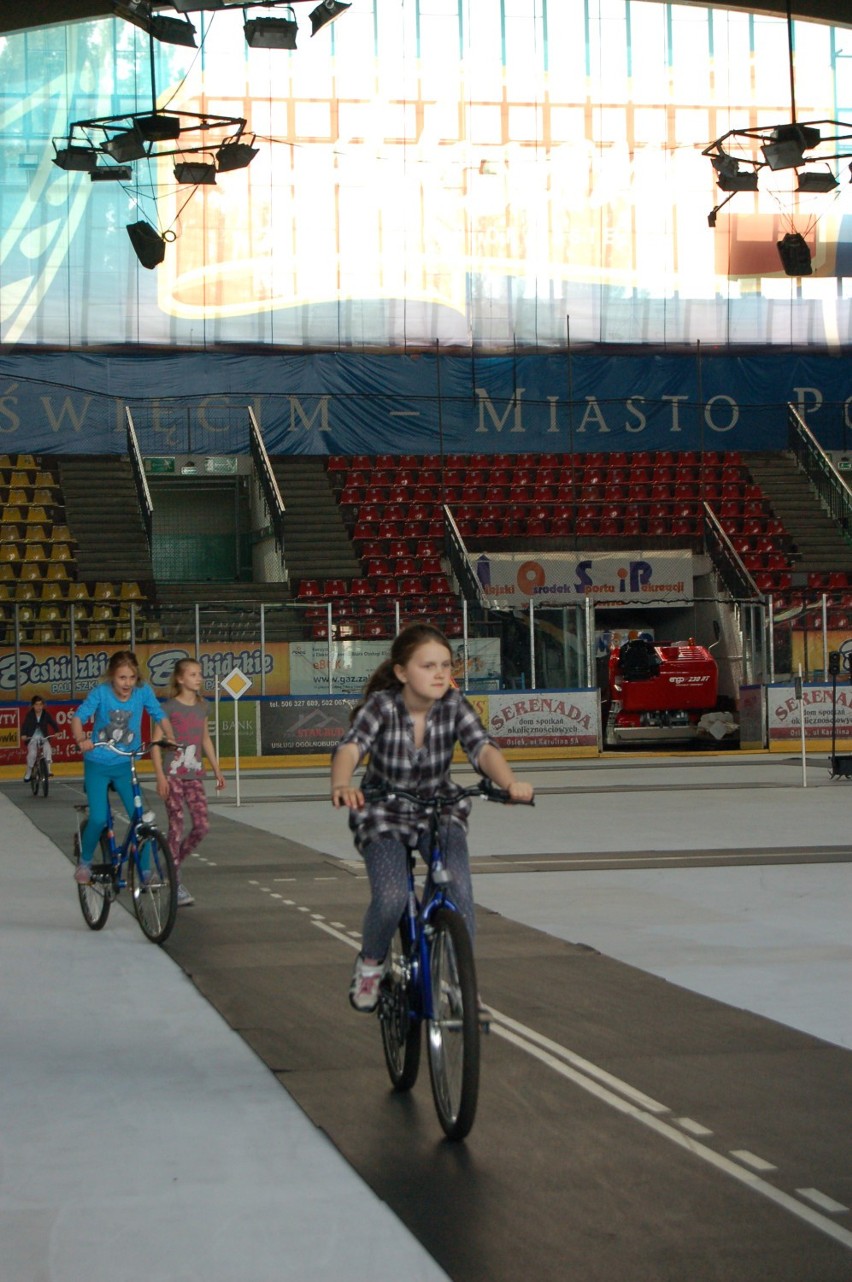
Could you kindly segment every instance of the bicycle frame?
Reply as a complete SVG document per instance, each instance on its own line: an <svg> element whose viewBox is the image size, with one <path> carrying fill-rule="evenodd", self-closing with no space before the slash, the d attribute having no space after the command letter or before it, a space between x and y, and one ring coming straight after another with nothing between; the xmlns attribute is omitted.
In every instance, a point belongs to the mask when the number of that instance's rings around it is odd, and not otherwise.
<svg viewBox="0 0 852 1282"><path fill-rule="evenodd" d="M419 846L409 849L408 881L409 887L405 914L408 926L409 938L413 943L410 956L411 961L410 992L417 1001L418 1008L411 1013L420 1020L433 1019L434 1011L430 968L428 962L429 934L431 919L439 908L446 907L460 915L460 911L448 892L452 877L444 867L440 839L440 803L431 808L429 832L429 852L426 861L426 879L422 896L418 896L415 871Z"/></svg>

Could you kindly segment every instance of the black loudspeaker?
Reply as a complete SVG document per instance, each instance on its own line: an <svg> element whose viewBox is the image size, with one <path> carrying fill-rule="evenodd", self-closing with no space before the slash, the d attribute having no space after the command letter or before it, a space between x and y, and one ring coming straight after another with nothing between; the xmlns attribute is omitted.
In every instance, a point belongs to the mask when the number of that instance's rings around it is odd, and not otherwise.
<svg viewBox="0 0 852 1282"><path fill-rule="evenodd" d="M133 224L127 225L126 229L135 253L142 266L148 269L153 269L164 260L166 241L151 225L144 221L140 221Z"/></svg>
<svg viewBox="0 0 852 1282"><path fill-rule="evenodd" d="M812 274L811 255L806 242L800 233L787 233L777 244L778 250L785 273L789 276L808 276Z"/></svg>

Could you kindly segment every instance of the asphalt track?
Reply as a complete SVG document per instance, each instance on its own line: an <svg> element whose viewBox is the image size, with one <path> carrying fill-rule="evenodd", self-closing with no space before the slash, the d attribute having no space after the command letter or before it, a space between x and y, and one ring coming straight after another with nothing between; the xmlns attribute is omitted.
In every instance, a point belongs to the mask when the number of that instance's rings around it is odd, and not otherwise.
<svg viewBox="0 0 852 1282"><path fill-rule="evenodd" d="M217 811L191 876L198 907L183 912L166 950L228 1024L250 1045L313 1122L456 1282L502 1282L523 1273L533 1278L613 1282L849 1282L852 1271L852 1183L849 1154L852 1055L841 1047L692 992L586 947L534 930L495 912L479 910L477 954L481 990L496 1013L484 1050L479 1114L466 1144L444 1142L433 1109L424 1057L420 1081L408 1097L389 1091L375 1019L351 1013L345 996L365 900L365 885L357 866L289 838L237 823ZM80 783L56 779L47 802L22 796L20 784L2 789L56 845L67 848L70 807ZM839 848L821 852L823 858L844 858Z"/></svg>

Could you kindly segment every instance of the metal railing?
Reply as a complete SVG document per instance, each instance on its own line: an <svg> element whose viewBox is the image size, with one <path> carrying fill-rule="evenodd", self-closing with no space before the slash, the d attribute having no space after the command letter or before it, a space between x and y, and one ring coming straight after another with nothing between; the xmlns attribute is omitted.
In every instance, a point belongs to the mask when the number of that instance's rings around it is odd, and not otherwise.
<svg viewBox="0 0 852 1282"><path fill-rule="evenodd" d="M796 408L791 403L788 407L788 446L795 456L798 465L809 479L826 511L837 523L847 541L852 541L852 495L830 460L806 425Z"/></svg>
<svg viewBox="0 0 852 1282"><path fill-rule="evenodd" d="M258 423L252 408L248 406L250 451L264 498L268 509L277 547L283 558L284 552L284 522L285 506L262 436Z"/></svg>
<svg viewBox="0 0 852 1282"><path fill-rule="evenodd" d="M705 502L703 506L705 544L721 583L733 600L761 602L763 597L710 506Z"/></svg>
<svg viewBox="0 0 852 1282"><path fill-rule="evenodd" d="M153 505L145 473L143 461L130 408L125 406L127 450L146 534L148 549L150 554L152 544L153 518Z"/></svg>

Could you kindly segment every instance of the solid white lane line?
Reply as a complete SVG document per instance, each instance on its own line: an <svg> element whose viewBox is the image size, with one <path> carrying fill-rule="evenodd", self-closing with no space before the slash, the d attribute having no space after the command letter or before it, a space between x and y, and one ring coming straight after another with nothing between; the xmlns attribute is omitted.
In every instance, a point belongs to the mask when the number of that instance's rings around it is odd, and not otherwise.
<svg viewBox="0 0 852 1282"><path fill-rule="evenodd" d="M556 858L548 858L521 860L508 860L495 855L485 859L481 857L471 859L471 872L483 872L487 870L494 872L515 867L535 866L546 872L551 866L580 866L589 871L617 871L620 866L635 863L642 864L672 862L684 864L710 861L717 863L733 860L756 862L771 857L772 861L787 859L802 861L802 851L773 851L770 856L763 852L738 851L732 850L717 855L701 854L688 855L683 853L667 854L652 852L639 856L628 856Z"/></svg>
<svg viewBox="0 0 852 1282"><path fill-rule="evenodd" d="M828 1213L838 1214L848 1212L849 1208L826 1195L814 1188L795 1189L798 1196L804 1198Z"/></svg>
<svg viewBox="0 0 852 1282"><path fill-rule="evenodd" d="M730 1150L732 1157L755 1170L768 1172L778 1170L776 1166L747 1150Z"/></svg>
<svg viewBox="0 0 852 1282"><path fill-rule="evenodd" d="M313 924L334 938L358 950L359 946L358 942L350 938L324 921L314 920Z"/></svg>
<svg viewBox="0 0 852 1282"><path fill-rule="evenodd" d="M713 1134L712 1130L706 1127L702 1124L688 1117L676 1119L679 1125L686 1131L693 1135L706 1137Z"/></svg>
<svg viewBox="0 0 852 1282"><path fill-rule="evenodd" d="M491 1023L492 1032L508 1041L615 1109L633 1118L648 1128L743 1184L845 1246L852 1248L852 1232L841 1227L788 1194L770 1184L754 1173L682 1132L668 1122L638 1107L542 1049L496 1023Z"/></svg>
<svg viewBox="0 0 852 1282"><path fill-rule="evenodd" d="M561 1045L489 1006L492 1013L491 1025L493 1029L498 1024L512 1030L539 1047L567 1063L572 1065L588 1076L604 1083L649 1112L656 1114L664 1114L671 1111L667 1106L653 1099L627 1083Z"/></svg>

